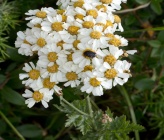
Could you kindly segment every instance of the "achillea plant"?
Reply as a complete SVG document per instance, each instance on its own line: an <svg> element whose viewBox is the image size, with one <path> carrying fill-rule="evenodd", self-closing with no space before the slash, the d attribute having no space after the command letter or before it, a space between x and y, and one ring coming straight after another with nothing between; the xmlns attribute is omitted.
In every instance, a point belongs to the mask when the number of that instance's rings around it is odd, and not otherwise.
<svg viewBox="0 0 164 140"><path fill-rule="evenodd" d="M103 89L107 90L117 85L122 85L128 81L131 76L130 69L131 64L122 58L129 55L133 55L137 50L124 50L123 47L128 45L128 41L123 37L115 33L119 31L123 32L124 30L121 24L121 18L117 15L113 14L116 10L120 10L122 2L127 2L124 0L79 0L61 1L63 0L57 2L61 9L45 8L30 10L25 14L29 16L25 20L29 20L28 27L25 31L20 31L16 34L18 35L15 45L19 53L23 55L30 56L37 55L38 57L37 63L30 62L25 64L23 68L25 72L20 74L20 78L25 86L28 87L23 95L27 100L25 102L30 109L36 103L41 102L46 109L48 106L48 102L53 99L54 93L60 97L61 106L55 105L58 109L66 113L67 113L68 119L65 126L74 126L81 131L83 135L80 139L108 140L117 139L128 139L127 134L131 131L136 131L136 138L138 134L137 130L141 130L142 127L134 123L131 124L127 121L125 116L114 118L109 109L104 113L99 109L92 109L92 107L89 96L103 96ZM87 99L75 101L71 103L64 99L61 87L62 83L65 87L69 86L73 88L80 87L81 93L88 94Z"/></svg>

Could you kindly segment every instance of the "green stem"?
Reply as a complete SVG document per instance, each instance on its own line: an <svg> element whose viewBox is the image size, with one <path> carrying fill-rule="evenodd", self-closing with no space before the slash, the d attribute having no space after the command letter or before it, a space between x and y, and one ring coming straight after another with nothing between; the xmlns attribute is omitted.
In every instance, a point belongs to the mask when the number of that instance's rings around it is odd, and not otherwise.
<svg viewBox="0 0 164 140"><path fill-rule="evenodd" d="M88 107L90 116L93 117L93 113L91 105L90 98L88 94L87 99Z"/></svg>
<svg viewBox="0 0 164 140"><path fill-rule="evenodd" d="M123 86L117 86L119 90L126 100L126 102L127 102L131 117L133 123L137 124L136 117L134 111L134 109L129 96L126 90ZM138 131L135 131L135 138L136 140L140 140L139 133Z"/></svg>
<svg viewBox="0 0 164 140"><path fill-rule="evenodd" d="M78 112L83 115L88 116L89 116L89 115L75 107L74 105L70 103L61 96L60 95L60 100L64 102L65 103Z"/></svg>
<svg viewBox="0 0 164 140"><path fill-rule="evenodd" d="M5 121L12 129L15 133L20 139L21 140L25 140L25 139L18 131L12 124L8 119L3 113L3 112L0 111L0 115Z"/></svg>

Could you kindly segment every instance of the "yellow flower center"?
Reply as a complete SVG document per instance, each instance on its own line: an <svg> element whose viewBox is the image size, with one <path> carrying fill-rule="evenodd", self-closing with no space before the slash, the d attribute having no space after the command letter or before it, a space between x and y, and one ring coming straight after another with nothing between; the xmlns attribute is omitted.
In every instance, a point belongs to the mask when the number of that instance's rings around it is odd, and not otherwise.
<svg viewBox="0 0 164 140"><path fill-rule="evenodd" d="M75 19L78 19L83 20L84 16L81 14L76 14L75 17Z"/></svg>
<svg viewBox="0 0 164 140"><path fill-rule="evenodd" d="M67 16L66 15L62 15L62 22L66 22L67 18Z"/></svg>
<svg viewBox="0 0 164 140"><path fill-rule="evenodd" d="M78 1L76 2L75 2L73 6L76 8L77 7L83 8L82 7L84 3L84 1Z"/></svg>
<svg viewBox="0 0 164 140"><path fill-rule="evenodd" d="M83 70L83 72L90 71L94 70L93 69L93 66L91 65L86 65Z"/></svg>
<svg viewBox="0 0 164 140"><path fill-rule="evenodd" d="M100 33L102 32L97 31L93 31L90 33L90 37L94 39L100 39L102 34Z"/></svg>
<svg viewBox="0 0 164 140"><path fill-rule="evenodd" d="M93 27L94 25L95 24L91 21L84 21L82 24L84 28L88 28L88 29Z"/></svg>
<svg viewBox="0 0 164 140"><path fill-rule="evenodd" d="M112 2L112 0L100 0L100 2L102 2L104 4L111 4Z"/></svg>
<svg viewBox="0 0 164 140"><path fill-rule="evenodd" d="M95 87L99 86L101 84L100 80L99 82L96 78L91 78L90 81L89 81L92 86Z"/></svg>
<svg viewBox="0 0 164 140"><path fill-rule="evenodd" d="M66 73L66 77L69 81L73 81L78 79L78 77L76 73L74 72L68 72Z"/></svg>
<svg viewBox="0 0 164 140"><path fill-rule="evenodd" d="M106 23L105 28L109 27L110 25L112 28L113 24L111 21L107 20Z"/></svg>
<svg viewBox="0 0 164 140"><path fill-rule="evenodd" d="M37 17L42 18L46 18L47 14L46 12L42 11L38 11L36 14Z"/></svg>
<svg viewBox="0 0 164 140"><path fill-rule="evenodd" d="M55 62L58 58L57 53L53 52L48 53L48 57L47 55L49 61L51 62Z"/></svg>
<svg viewBox="0 0 164 140"><path fill-rule="evenodd" d="M37 45L42 48L43 47L47 44L47 43L44 38L39 38L37 41Z"/></svg>
<svg viewBox="0 0 164 140"><path fill-rule="evenodd" d="M111 39L114 38L114 35L110 33L106 33L108 34L105 34L105 36Z"/></svg>
<svg viewBox="0 0 164 140"><path fill-rule="evenodd" d="M74 53L70 53L69 55L68 53L67 59L68 61L72 61L73 59L72 58L72 54Z"/></svg>
<svg viewBox="0 0 164 140"><path fill-rule="evenodd" d="M66 10L60 9L58 9L57 12L57 14L63 15L65 11Z"/></svg>
<svg viewBox="0 0 164 140"><path fill-rule="evenodd" d="M63 44L66 43L62 40L57 43L58 48L60 46L63 50Z"/></svg>
<svg viewBox="0 0 164 140"><path fill-rule="evenodd" d="M44 88L52 89L56 83L54 82L50 82L50 78L46 78L43 80L43 84Z"/></svg>
<svg viewBox="0 0 164 140"><path fill-rule="evenodd" d="M28 74L31 79L34 80L38 79L40 75L40 71L35 69L31 70L30 71Z"/></svg>
<svg viewBox="0 0 164 140"><path fill-rule="evenodd" d="M52 23L51 27L54 31L58 32L63 30L62 23L60 22L56 22Z"/></svg>
<svg viewBox="0 0 164 140"><path fill-rule="evenodd" d="M116 77L117 75L117 71L113 68L106 70L104 74L104 76L108 79L112 79Z"/></svg>
<svg viewBox="0 0 164 140"><path fill-rule="evenodd" d="M22 42L25 44L31 45L26 39Z"/></svg>
<svg viewBox="0 0 164 140"><path fill-rule="evenodd" d="M113 39L109 40L108 44L114 45L115 47L119 47L121 45L121 41L120 40L116 38L111 38Z"/></svg>
<svg viewBox="0 0 164 140"><path fill-rule="evenodd" d="M68 32L72 35L77 35L78 33L79 27L75 26L69 26L68 28Z"/></svg>
<svg viewBox="0 0 164 140"><path fill-rule="evenodd" d="M43 98L43 94L38 91L35 91L32 96L32 97L36 102L40 102Z"/></svg>
<svg viewBox="0 0 164 140"><path fill-rule="evenodd" d="M114 22L117 23L121 23L121 20L119 16L118 15L114 15Z"/></svg>
<svg viewBox="0 0 164 140"><path fill-rule="evenodd" d="M104 57L104 62L106 62L112 66L116 63L116 58L112 55L108 55Z"/></svg>
<svg viewBox="0 0 164 140"><path fill-rule="evenodd" d="M73 46L77 51L78 49L78 47L77 47L80 42L80 40L76 40L73 42Z"/></svg>
<svg viewBox="0 0 164 140"><path fill-rule="evenodd" d="M35 24L34 27L39 28L41 28L41 24Z"/></svg>
<svg viewBox="0 0 164 140"><path fill-rule="evenodd" d="M94 17L92 18L97 18L98 14L96 10L88 10L86 14L87 14L87 17L89 15Z"/></svg>
<svg viewBox="0 0 164 140"><path fill-rule="evenodd" d="M102 5L97 5L96 8L97 10L101 10L100 9L104 12L108 11L107 10L106 5L105 7L102 3Z"/></svg>
<svg viewBox="0 0 164 140"><path fill-rule="evenodd" d="M96 23L97 26L102 26L103 28L104 31L106 25L102 23Z"/></svg>
<svg viewBox="0 0 164 140"><path fill-rule="evenodd" d="M47 67L47 71L51 73L55 73L58 72L58 67L60 67L56 64L55 64L52 66Z"/></svg>

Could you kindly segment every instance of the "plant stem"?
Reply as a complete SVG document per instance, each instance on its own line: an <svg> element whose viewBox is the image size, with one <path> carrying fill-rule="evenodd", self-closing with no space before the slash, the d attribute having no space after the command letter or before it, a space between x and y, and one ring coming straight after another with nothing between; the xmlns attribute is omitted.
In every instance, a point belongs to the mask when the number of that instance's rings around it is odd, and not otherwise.
<svg viewBox="0 0 164 140"><path fill-rule="evenodd" d="M126 100L126 102L127 102L131 117L133 123L137 124L136 117L134 111L134 109L129 96L126 90L123 86L117 86L119 90ZM135 131L135 138L136 140L140 140L139 133L138 131Z"/></svg>
<svg viewBox="0 0 164 140"><path fill-rule="evenodd" d="M0 115L5 121L12 129L15 133L20 139L21 140L25 140L25 139L18 131L12 124L8 119L3 113L4 112L0 111Z"/></svg>
<svg viewBox="0 0 164 140"><path fill-rule="evenodd" d="M90 116L93 117L93 113L91 105L90 98L88 94L87 99L88 107Z"/></svg>
<svg viewBox="0 0 164 140"><path fill-rule="evenodd" d="M64 102L65 103L78 112L83 115L88 116L89 116L89 115L75 107L74 105L70 103L61 96L60 95L60 100Z"/></svg>
<svg viewBox="0 0 164 140"><path fill-rule="evenodd" d="M96 131L97 129L95 123L95 119L93 117L93 112L91 104L91 101L89 96L88 94L87 99L88 108L91 119L93 126L93 130Z"/></svg>

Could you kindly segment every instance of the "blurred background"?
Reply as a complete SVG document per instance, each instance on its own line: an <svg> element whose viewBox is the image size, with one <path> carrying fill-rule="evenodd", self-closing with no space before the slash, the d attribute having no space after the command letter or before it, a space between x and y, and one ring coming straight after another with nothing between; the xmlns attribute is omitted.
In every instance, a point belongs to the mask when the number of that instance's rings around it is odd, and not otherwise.
<svg viewBox="0 0 164 140"><path fill-rule="evenodd" d="M129 45L125 49L131 50L136 49L138 52L133 56L129 56L128 61L132 63L131 71L132 76L123 88L130 98L134 109L137 122L145 127L145 130L140 132L140 136L141 140L164 140L164 10L164 0L127 0L127 4L122 4L122 10L115 13L121 17L123 26L125 31L121 33L116 33L124 37L129 41ZM67 118L65 114L58 111L52 104L59 104L59 100L57 96L50 102L50 106L47 110L40 104L35 105L31 110L24 103L24 99L21 95L24 91L25 87L21 83L19 79L19 73L21 73L25 62L35 61L35 57L32 58L19 55L15 47L14 43L16 39L18 31L23 31L27 28L25 19L26 17L24 13L31 9L39 9L42 7L50 7L57 8L55 0L7 0L9 1L0 0L0 110L5 116L26 139L33 140L68 140L81 134L72 127L66 128L64 124ZM128 120L132 120L127 103L122 95L122 89L116 87L111 90L106 90L104 96L98 97L93 97L93 99L98 106L103 110L106 110L108 106L115 116L126 115ZM0 140L18 140L18 137L6 123L4 118L0 117ZM70 102L76 99L82 99L83 95L79 94L80 90L79 89L65 88L63 89L64 97ZM130 136L134 136L133 132Z"/></svg>

